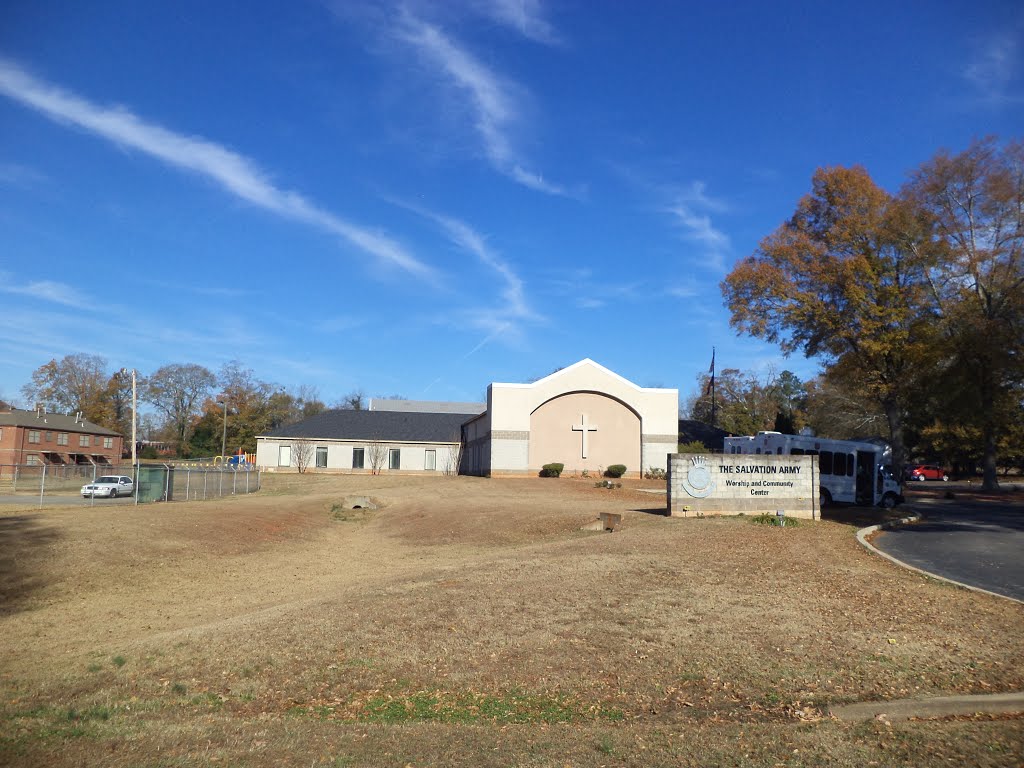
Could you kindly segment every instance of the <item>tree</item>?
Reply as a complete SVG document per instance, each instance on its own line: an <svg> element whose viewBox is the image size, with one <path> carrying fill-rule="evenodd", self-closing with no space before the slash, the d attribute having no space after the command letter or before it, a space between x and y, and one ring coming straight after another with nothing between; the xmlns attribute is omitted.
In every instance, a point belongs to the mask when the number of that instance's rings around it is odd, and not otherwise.
<svg viewBox="0 0 1024 768"><path fill-rule="evenodd" d="M360 388L345 395L336 402L334 408L342 410L357 410L355 411L365 410L366 402L366 398L365 394Z"/></svg>
<svg viewBox="0 0 1024 768"><path fill-rule="evenodd" d="M98 356L79 353L66 356L59 361L54 359L36 369L31 376L31 382L22 387L23 396L32 405L42 405L54 411L73 413L81 412L86 419L100 425L115 428L116 422L110 409L107 394L108 377L106 360Z"/></svg>
<svg viewBox="0 0 1024 768"><path fill-rule="evenodd" d="M314 444L311 440L305 439L293 439L291 442L292 452L292 459L299 473L304 473L309 466L314 454Z"/></svg>
<svg viewBox="0 0 1024 768"><path fill-rule="evenodd" d="M449 445L442 470L443 475L447 477L456 476L460 473L464 451L464 444L462 440L461 430L452 436L452 443Z"/></svg>
<svg viewBox="0 0 1024 768"><path fill-rule="evenodd" d="M320 398L316 387L309 385L301 385L293 398L298 409L298 419L306 419L319 414L326 410L326 406Z"/></svg>
<svg viewBox="0 0 1024 768"><path fill-rule="evenodd" d="M383 442L375 440L368 443L367 448L367 457L369 461L371 470L371 474L375 475L379 474L386 464L388 456L388 451L387 447Z"/></svg>
<svg viewBox="0 0 1024 768"><path fill-rule="evenodd" d="M916 171L904 191L905 196L927 214L946 256L927 273L934 304L953 352L951 374L963 379L962 391L974 394L962 415L979 427L983 446L983 487L996 489L998 445L1003 423L1000 414L1009 407L1020 407L1019 398L1015 400L1014 386L1024 380L1024 176L1024 143L1015 140L1000 148L993 137L975 142L956 156L943 149Z"/></svg>
<svg viewBox="0 0 1024 768"><path fill-rule="evenodd" d="M164 415L165 425L179 451L188 454L188 440L199 405L215 386L217 380L213 373L204 367L196 364L169 364L160 368L143 381L142 398L159 410Z"/></svg>
<svg viewBox="0 0 1024 768"><path fill-rule="evenodd" d="M806 396L804 385L791 371L784 371L777 376L771 371L763 385L756 374L743 372L738 369L726 368L717 373L715 390L716 426L732 434L746 435L783 426L778 431L794 432L804 425L803 407ZM712 394L709 386L710 376L702 373L698 378L699 394L690 399L688 411L691 418L707 424L711 423Z"/></svg>
<svg viewBox="0 0 1024 768"><path fill-rule="evenodd" d="M786 354L798 351L837 366L835 375L856 374L858 386L884 411L896 464L902 466L904 452L903 420L908 406L907 389L934 347L931 343L934 332L926 276L937 255L930 241L927 223L916 208L894 198L875 185L863 167L820 169L814 174L811 193L800 201L792 218L761 242L756 252L739 263L721 285L731 316L730 324L738 330L779 344Z"/></svg>
<svg viewBox="0 0 1024 768"><path fill-rule="evenodd" d="M889 426L885 414L875 399L866 395L865 390L852 383L851 373L833 375L831 370L807 383L806 416L807 424L815 433L838 439L862 439L866 437L885 434Z"/></svg>
<svg viewBox="0 0 1024 768"><path fill-rule="evenodd" d="M111 421L105 425L128 437L130 442L132 423L132 380L130 371L122 369L109 376L104 394L106 402L106 410Z"/></svg>

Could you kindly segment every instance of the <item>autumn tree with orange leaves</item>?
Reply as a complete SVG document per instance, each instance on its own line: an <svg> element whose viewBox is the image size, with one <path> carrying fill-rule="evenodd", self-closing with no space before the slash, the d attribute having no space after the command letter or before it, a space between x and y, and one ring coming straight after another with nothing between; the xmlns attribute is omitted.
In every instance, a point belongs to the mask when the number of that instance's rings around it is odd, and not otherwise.
<svg viewBox="0 0 1024 768"><path fill-rule="evenodd" d="M905 421L911 412L919 424L965 426L959 433L981 435L985 488L997 488L997 453L1020 420L1024 399L1024 145L1018 141L1001 146L995 139L984 139L955 155L943 150L917 170L897 196L878 188L863 167L818 169L813 178L811 192L800 201L793 216L762 241L755 252L735 266L721 286L736 330L779 344L786 354L798 351L825 363L825 383L865 398L884 412L897 466L905 459Z"/></svg>
<svg viewBox="0 0 1024 768"><path fill-rule="evenodd" d="M926 276L937 255L925 220L915 210L878 187L862 167L818 169L813 178L812 191L800 201L792 218L762 240L756 252L739 263L720 285L731 313L731 325L739 331L779 344L787 354L799 350L809 357L818 357L881 407L886 417L896 465L902 465L905 455L903 428L910 382L933 353L934 324Z"/></svg>

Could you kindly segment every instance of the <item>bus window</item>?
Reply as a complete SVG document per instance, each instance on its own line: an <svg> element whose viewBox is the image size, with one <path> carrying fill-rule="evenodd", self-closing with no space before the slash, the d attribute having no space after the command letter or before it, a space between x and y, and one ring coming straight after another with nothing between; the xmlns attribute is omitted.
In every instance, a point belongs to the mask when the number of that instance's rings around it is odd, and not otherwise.
<svg viewBox="0 0 1024 768"><path fill-rule="evenodd" d="M830 451L821 451L819 458L819 470L822 475L828 475L833 474L833 453Z"/></svg>

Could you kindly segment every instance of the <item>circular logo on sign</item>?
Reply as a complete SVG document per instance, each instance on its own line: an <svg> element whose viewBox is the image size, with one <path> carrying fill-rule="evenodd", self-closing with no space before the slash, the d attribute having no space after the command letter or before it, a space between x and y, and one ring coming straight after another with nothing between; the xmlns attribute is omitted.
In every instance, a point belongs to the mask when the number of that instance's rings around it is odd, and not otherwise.
<svg viewBox="0 0 1024 768"><path fill-rule="evenodd" d="M715 484L711 478L711 473L703 456L696 456L691 461L691 466L688 471L687 476L682 483L684 490L694 498L704 498L710 495L715 489Z"/></svg>

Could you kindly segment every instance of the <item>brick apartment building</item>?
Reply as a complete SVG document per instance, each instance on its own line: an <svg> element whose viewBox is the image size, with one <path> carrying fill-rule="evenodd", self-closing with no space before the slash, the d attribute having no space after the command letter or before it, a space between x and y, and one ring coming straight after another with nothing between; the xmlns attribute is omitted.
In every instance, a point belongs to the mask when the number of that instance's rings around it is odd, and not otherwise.
<svg viewBox="0 0 1024 768"><path fill-rule="evenodd" d="M120 463L124 439L117 432L85 420L82 416L48 413L44 410L23 410L11 408L0 410L0 465L108 465Z"/></svg>

